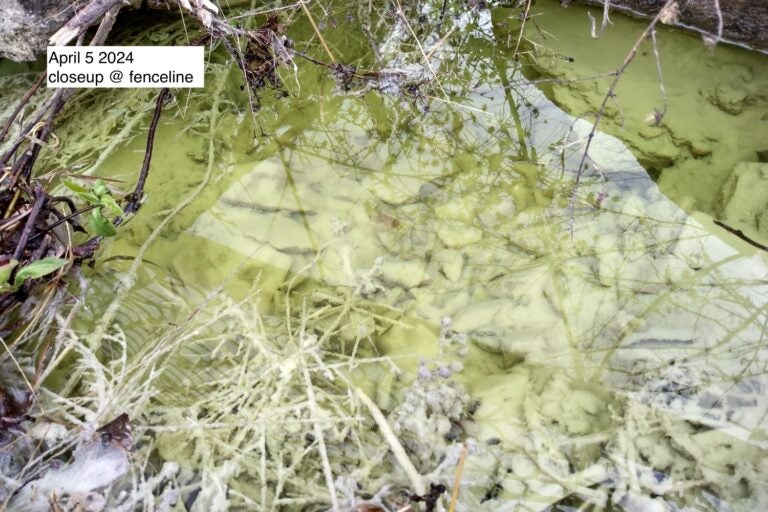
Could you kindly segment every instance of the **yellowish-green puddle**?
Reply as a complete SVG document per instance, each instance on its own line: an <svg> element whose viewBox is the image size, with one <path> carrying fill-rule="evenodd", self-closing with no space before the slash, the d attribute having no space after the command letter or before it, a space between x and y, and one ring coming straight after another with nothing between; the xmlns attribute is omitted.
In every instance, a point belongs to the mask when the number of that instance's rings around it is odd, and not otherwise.
<svg viewBox="0 0 768 512"><path fill-rule="evenodd" d="M766 350L764 344L768 270L765 255L709 224L696 222L658 191L623 144L599 133L570 214L574 172L588 127L558 109L516 69L508 33L520 26L509 10L479 13L433 54L439 81L402 96L357 89L360 94L340 94L326 70L298 60L296 70L281 69L286 99L264 90L262 110L252 115L236 69L217 51L203 91L180 91L160 122L145 205L98 254L95 269L84 272L91 285L75 327L86 337L122 290L129 290L107 331L125 340L130 358L210 305L211 291L257 309L273 326L286 321L286 303L311 313L329 305L318 297L354 297L359 308L345 319L348 324L332 341L333 351L392 357L403 373L394 382L387 369L358 367L350 376L389 412L421 367L446 365L479 403L463 432L482 447L467 457L467 480L459 510L546 510L574 510L585 503L622 510L730 510L756 510L766 504ZM627 138L640 155L663 155L662 189L709 212L722 178L711 171L747 159L758 145L760 113L750 106L723 125L712 121L706 95L751 70L738 87L761 87L765 77L760 58L720 46L710 56L687 35L663 30L660 36L670 106L663 128L637 127L657 100L633 92L656 88L656 75L646 76L652 57L643 53L616 91L625 123L618 129L618 113L605 123L612 132ZM610 70L619 63L643 25L617 17L602 41L589 41L581 10L553 11L546 7L536 26L554 34L537 42L580 63L599 44L599 66L575 72L544 50L537 58L547 73L566 78ZM203 363L169 370L159 389L181 403L196 400L185 393L223 392L211 383L237 364L198 353ZM374 68L374 59L356 22L339 15L323 32L338 59ZM94 173L131 182L143 157L143 134L107 153ZM541 88L574 113L591 108L583 95L600 93L603 82L565 89L549 84ZM147 424L160 455L194 467L195 456L176 448L192 437L163 436L163 424ZM398 68L423 60L409 35L401 35L395 51L383 54L378 66ZM244 494L250 467L243 461L229 483ZM118 104L133 112L140 98L114 94ZM299 49L309 33L301 21L292 27ZM129 266L140 251L144 259L134 276ZM48 382L53 389L67 378L65 371ZM224 450L212 464L227 467ZM682 157L679 139L692 142ZM680 177L695 174L696 188ZM376 37L394 36L380 27ZM441 474L450 481L453 466Z"/></svg>

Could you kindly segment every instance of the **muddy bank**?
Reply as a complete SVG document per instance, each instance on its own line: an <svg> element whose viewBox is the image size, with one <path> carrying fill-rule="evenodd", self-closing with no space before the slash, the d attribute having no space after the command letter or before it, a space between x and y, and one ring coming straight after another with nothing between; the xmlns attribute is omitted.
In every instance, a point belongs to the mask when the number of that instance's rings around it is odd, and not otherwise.
<svg viewBox="0 0 768 512"><path fill-rule="evenodd" d="M720 0L720 14L715 6L716 1L690 2L680 2L677 24L686 28L692 28L716 37L720 31L723 38L737 43L741 43L763 51L768 51L768 4L762 0ZM653 16L665 5L666 0L613 0L610 5L614 8L631 14ZM602 6L603 0L578 0L579 3ZM571 0L560 0L560 4L570 4ZM718 29L722 22L722 30Z"/></svg>

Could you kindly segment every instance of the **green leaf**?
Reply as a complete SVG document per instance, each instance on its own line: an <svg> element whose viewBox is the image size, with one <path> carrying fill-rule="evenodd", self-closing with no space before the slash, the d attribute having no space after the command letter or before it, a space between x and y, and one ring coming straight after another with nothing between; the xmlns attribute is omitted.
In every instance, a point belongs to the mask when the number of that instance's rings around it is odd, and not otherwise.
<svg viewBox="0 0 768 512"><path fill-rule="evenodd" d="M89 220L89 224L95 233L99 235L108 237L116 235L116 230L113 224L101 213L100 209L94 209Z"/></svg>
<svg viewBox="0 0 768 512"><path fill-rule="evenodd" d="M101 180L97 180L94 185L91 192L97 196L101 196L110 195L110 191L108 187Z"/></svg>
<svg viewBox="0 0 768 512"><path fill-rule="evenodd" d="M71 181L65 179L61 179L62 183L65 186L73 192L77 194L85 193L89 193L87 189Z"/></svg>
<svg viewBox="0 0 768 512"><path fill-rule="evenodd" d="M8 282L9 279L14 268L18 265L18 260L13 259L4 265L0 266L0 286Z"/></svg>
<svg viewBox="0 0 768 512"><path fill-rule="evenodd" d="M72 182L68 180L63 179L62 182L67 188L76 194L76 196L82 199L91 204L100 204L100 201L98 195L77 184Z"/></svg>
<svg viewBox="0 0 768 512"><path fill-rule="evenodd" d="M104 195L100 197L102 205L108 208L116 215L121 216L125 216L125 212L123 210L113 197L109 195Z"/></svg>
<svg viewBox="0 0 768 512"><path fill-rule="evenodd" d="M81 193L77 193L77 196L81 198L87 202L94 205L99 204L100 204L100 200L99 197L94 194L88 192L85 192Z"/></svg>
<svg viewBox="0 0 768 512"><path fill-rule="evenodd" d="M70 260L53 257L47 257L24 266L16 275L14 283L17 287L18 286L28 279L34 279L45 276L61 268L69 263Z"/></svg>

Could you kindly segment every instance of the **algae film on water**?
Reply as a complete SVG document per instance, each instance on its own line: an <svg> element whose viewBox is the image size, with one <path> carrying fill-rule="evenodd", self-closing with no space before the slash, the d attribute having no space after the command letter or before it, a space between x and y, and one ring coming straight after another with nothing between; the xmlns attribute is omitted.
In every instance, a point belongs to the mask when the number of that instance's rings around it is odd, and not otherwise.
<svg viewBox="0 0 768 512"><path fill-rule="evenodd" d="M739 16L768 15L753 3L720 0L707 12L670 0L629 16L633 2L421 0L296 2L179 0L43 2L0 1L8 16L0 25L0 160L0 509L26 511L628 511L768 511L768 69L764 39L735 30ZM45 46L196 46L204 48L204 88L59 88L46 83Z"/></svg>

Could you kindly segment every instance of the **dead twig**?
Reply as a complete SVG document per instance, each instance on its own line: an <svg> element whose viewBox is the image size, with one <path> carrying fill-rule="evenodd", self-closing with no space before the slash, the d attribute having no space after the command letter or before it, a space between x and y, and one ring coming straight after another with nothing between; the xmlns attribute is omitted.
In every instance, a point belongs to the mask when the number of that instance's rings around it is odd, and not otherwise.
<svg viewBox="0 0 768 512"><path fill-rule="evenodd" d="M454 484L451 495L451 502L449 508L449 512L454 512L458 501L459 492L461 483L461 479L466 458L467 454L467 448L465 444L462 448L457 466L454 482Z"/></svg>
<svg viewBox="0 0 768 512"><path fill-rule="evenodd" d="M32 208L13 253L13 259L20 261L23 254L26 249L28 241L40 214L47 199L46 194L40 186L36 186L34 192L34 200Z"/></svg>
<svg viewBox="0 0 768 512"><path fill-rule="evenodd" d="M21 111L26 105L42 84L46 77L46 73L42 72L38 78L19 103L7 120L0 134L0 143L4 140L14 121Z"/></svg>
<svg viewBox="0 0 768 512"><path fill-rule="evenodd" d="M108 9L104 15L95 35L89 44L89 46L96 46L105 41L115 22L121 7L120 5L114 5Z"/></svg>
<svg viewBox="0 0 768 512"><path fill-rule="evenodd" d="M663 106L661 111L655 109L651 115L651 121L655 126L660 124L668 108L668 99L664 83L659 52L656 37L655 28L651 33L652 46L657 72L661 97L662 95Z"/></svg>
<svg viewBox="0 0 768 512"><path fill-rule="evenodd" d="M740 230L727 225L720 221L715 219L713 219L714 224L728 231L749 244L761 250L768 252L768 246L762 244L752 239L747 236Z"/></svg>
<svg viewBox="0 0 768 512"><path fill-rule="evenodd" d="M315 33L318 37L325 51L332 62L335 63L336 61L330 49L316 23L311 13L307 7L305 1L301 1L300 4L304 12L311 24Z"/></svg>
<svg viewBox="0 0 768 512"><path fill-rule="evenodd" d="M9 188L13 189L20 178L26 181L31 175L32 168L37 160L39 153L52 131L54 119L61 109L65 101L64 97L64 90L60 89L54 95L48 117L42 127L39 134L33 137L28 148L14 164L12 168Z"/></svg>
<svg viewBox="0 0 768 512"><path fill-rule="evenodd" d="M595 39L599 38L604 32L607 27L608 23L612 23L609 18L610 0L603 0L603 12L600 30L599 29L599 33L596 28L596 21L590 12L587 12L587 15L590 21L591 27L591 37Z"/></svg>
<svg viewBox="0 0 768 512"><path fill-rule="evenodd" d="M523 37L525 29L526 22L529 18L530 8L532 4L532 0L527 0L524 13L523 13L520 27L513 55L517 58L519 50Z"/></svg>
<svg viewBox="0 0 768 512"><path fill-rule="evenodd" d="M0 166L5 166L17 152L19 148L26 139L26 137L41 120L45 114L51 107L53 103L53 98L51 98L33 114L31 119L22 130L20 134L13 143L0 160Z"/></svg>
<svg viewBox="0 0 768 512"><path fill-rule="evenodd" d="M424 477L419 473L411 461L402 445L389 424L386 418L381 411L366 393L361 388L356 388L357 395L362 403L366 406L377 425L381 433L385 440L389 445L398 463L405 473L411 483L411 486L416 495L422 496L426 494L426 485Z"/></svg>
<svg viewBox="0 0 768 512"><path fill-rule="evenodd" d="M52 46L62 46L66 45L92 25L114 7L125 4L125 0L94 0L89 3L66 23L54 34L50 38L48 43Z"/></svg>
<svg viewBox="0 0 768 512"><path fill-rule="evenodd" d="M163 88L158 96L148 132L147 141L144 158L137 183L135 189L128 197L128 202L124 209L127 214L133 213L138 210L143 194L144 187L149 171L153 150L155 133L163 107L170 95L169 88ZM123 221L121 217L114 221L115 226L119 225Z"/></svg>
<svg viewBox="0 0 768 512"><path fill-rule="evenodd" d="M574 214L576 199L581 179L587 160L590 147L597 130L597 128L604 115L608 103L614 96L614 92L623 74L635 58L641 45L654 31L657 24L661 21L669 18L677 7L677 0L667 0L665 4L645 29L636 41L622 63L616 70L612 81L603 99L595 117L595 121L587 137L585 146L576 173L575 181L569 202L569 207L570 229L572 236L575 219Z"/></svg>

